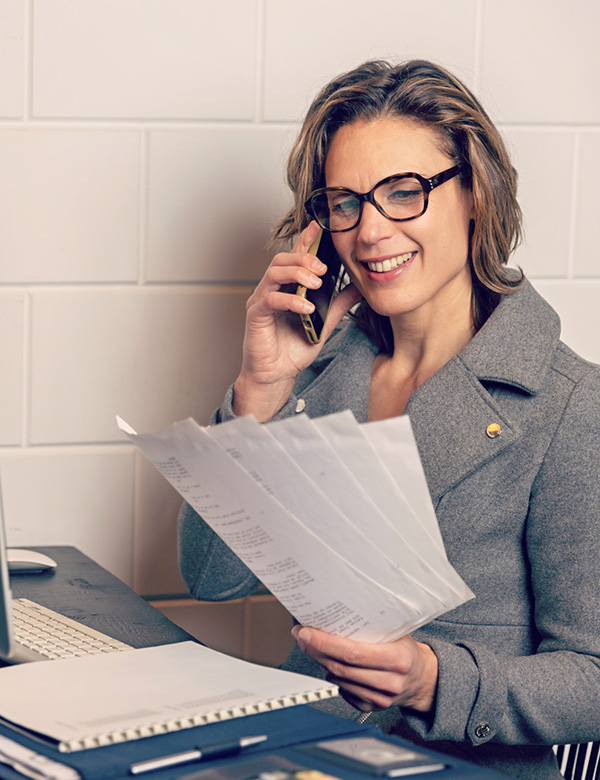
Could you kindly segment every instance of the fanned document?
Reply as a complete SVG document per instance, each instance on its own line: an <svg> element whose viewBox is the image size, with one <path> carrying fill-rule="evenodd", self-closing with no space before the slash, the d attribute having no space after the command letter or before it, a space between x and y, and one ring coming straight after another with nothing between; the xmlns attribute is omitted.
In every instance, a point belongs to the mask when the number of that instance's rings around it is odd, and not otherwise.
<svg viewBox="0 0 600 780"><path fill-rule="evenodd" d="M346 637L373 642L393 641L472 598L473 594L448 562L408 416L359 425L350 411L312 419L305 414L261 425L251 415L204 428L189 418L153 434L138 434L119 417L119 426L196 511L300 623Z"/></svg>

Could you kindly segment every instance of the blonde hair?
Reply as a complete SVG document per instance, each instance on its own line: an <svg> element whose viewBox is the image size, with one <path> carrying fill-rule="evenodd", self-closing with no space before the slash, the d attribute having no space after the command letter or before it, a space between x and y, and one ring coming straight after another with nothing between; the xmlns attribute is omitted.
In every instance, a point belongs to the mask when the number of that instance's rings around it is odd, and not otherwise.
<svg viewBox="0 0 600 780"><path fill-rule="evenodd" d="M476 329L481 326L504 294L514 291L522 283L523 273L509 272L505 264L521 239L522 225L521 211L516 197L517 177L500 134L479 102L461 81L439 65L428 61L415 60L395 65L378 59L365 63L333 80L323 88L310 106L288 160L287 178L294 197L294 205L274 229L275 239L289 239L306 227L310 220L303 204L313 190L325 185L324 174L326 157L333 137L339 128L358 120L371 121L386 117L408 118L436 131L445 153L461 166L460 177L461 185L472 192L474 207L470 253L470 262L473 284L473 318ZM363 300L356 316L384 351L392 351L391 332L388 318L375 314Z"/></svg>

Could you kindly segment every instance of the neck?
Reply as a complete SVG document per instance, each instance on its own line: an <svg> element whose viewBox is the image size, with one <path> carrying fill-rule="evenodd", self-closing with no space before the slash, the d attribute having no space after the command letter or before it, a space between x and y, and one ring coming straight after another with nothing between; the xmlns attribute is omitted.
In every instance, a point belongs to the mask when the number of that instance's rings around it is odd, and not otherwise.
<svg viewBox="0 0 600 780"><path fill-rule="evenodd" d="M412 393L457 354L473 337L475 330L470 315L461 322L444 320L428 328L420 327L418 323L404 319L392 322L395 348L391 357L381 354L376 357L373 366L368 415L370 420L382 419L403 414L407 403Z"/></svg>
<svg viewBox="0 0 600 780"><path fill-rule="evenodd" d="M471 306L471 286L461 291L444 305L420 309L390 318L394 341L394 348L391 359L396 366L404 366L408 375L419 373L423 368L430 375L447 363L454 356L473 338L475 331Z"/></svg>

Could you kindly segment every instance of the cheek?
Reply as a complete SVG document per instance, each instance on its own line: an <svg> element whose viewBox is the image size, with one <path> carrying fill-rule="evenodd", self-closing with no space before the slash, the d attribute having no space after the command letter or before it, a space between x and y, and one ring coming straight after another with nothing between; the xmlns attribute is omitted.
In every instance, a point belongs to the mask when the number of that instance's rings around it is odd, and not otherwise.
<svg viewBox="0 0 600 780"><path fill-rule="evenodd" d="M349 276L350 281L356 285L359 290L363 290L360 285L359 278L356 272L356 263L346 262L342 258L342 267L345 275Z"/></svg>
<svg viewBox="0 0 600 780"><path fill-rule="evenodd" d="M437 224L437 230L433 230L429 235L429 240L423 236L423 243L426 249L428 245L432 248L437 247L435 254L441 254L446 258L446 262L450 262L454 264L462 264L468 261L470 241L470 216L462 210L458 209L441 216Z"/></svg>
<svg viewBox="0 0 600 780"><path fill-rule="evenodd" d="M333 234L333 240L334 246L341 260L345 271L356 286L361 290L357 275L356 270L360 265L352 259L352 249L354 242L348 240L347 235L341 234Z"/></svg>
<svg viewBox="0 0 600 780"><path fill-rule="evenodd" d="M335 249L339 256L343 259L346 255L348 240L347 234L341 233L332 233L332 241Z"/></svg>
<svg viewBox="0 0 600 780"><path fill-rule="evenodd" d="M353 262L352 257L354 242L352 241L347 233L334 233L332 236L334 247L336 251L343 263L347 271L351 274L352 267L357 264Z"/></svg>

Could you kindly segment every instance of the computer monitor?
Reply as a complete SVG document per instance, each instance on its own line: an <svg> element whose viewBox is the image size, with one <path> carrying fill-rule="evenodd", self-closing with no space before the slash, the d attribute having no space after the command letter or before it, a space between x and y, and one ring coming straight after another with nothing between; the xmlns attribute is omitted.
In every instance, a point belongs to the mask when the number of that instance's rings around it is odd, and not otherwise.
<svg viewBox="0 0 600 780"><path fill-rule="evenodd" d="M18 644L15 639L13 624L12 595L10 584L6 542L6 529L5 525L1 481L0 484L0 660L10 664L44 660L42 656Z"/></svg>
<svg viewBox="0 0 600 780"><path fill-rule="evenodd" d="M6 551L6 536L1 484L0 485L0 658L7 660L14 651L14 634L12 620L12 595L10 587L8 565Z"/></svg>

